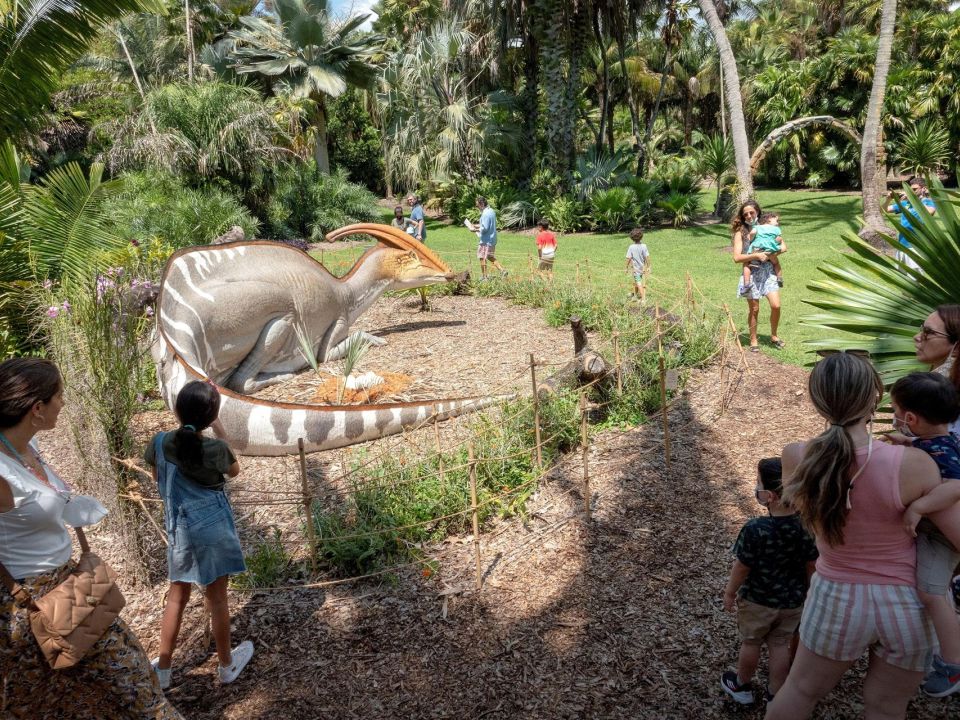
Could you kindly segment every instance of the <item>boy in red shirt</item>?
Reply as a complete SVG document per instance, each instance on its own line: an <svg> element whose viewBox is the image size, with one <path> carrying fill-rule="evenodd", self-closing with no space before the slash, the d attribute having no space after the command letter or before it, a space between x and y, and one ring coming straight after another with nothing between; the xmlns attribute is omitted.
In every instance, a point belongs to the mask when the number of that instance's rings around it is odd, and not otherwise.
<svg viewBox="0 0 960 720"><path fill-rule="evenodd" d="M549 224L547 220L543 218L538 224L539 232L536 238L536 242L539 260L538 271L545 273L548 277L552 278L552 273L557 243L555 234L549 231Z"/></svg>

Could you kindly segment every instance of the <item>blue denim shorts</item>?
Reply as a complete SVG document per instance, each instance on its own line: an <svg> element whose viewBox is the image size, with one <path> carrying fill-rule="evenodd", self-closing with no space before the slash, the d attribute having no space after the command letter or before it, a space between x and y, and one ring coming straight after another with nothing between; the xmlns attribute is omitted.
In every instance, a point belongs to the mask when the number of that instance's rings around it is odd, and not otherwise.
<svg viewBox="0 0 960 720"><path fill-rule="evenodd" d="M244 572L246 568L231 508L224 494L214 491L206 498L185 502L179 507L174 532L169 534L168 559L169 579L174 582L186 582L207 585L223 576Z"/></svg>

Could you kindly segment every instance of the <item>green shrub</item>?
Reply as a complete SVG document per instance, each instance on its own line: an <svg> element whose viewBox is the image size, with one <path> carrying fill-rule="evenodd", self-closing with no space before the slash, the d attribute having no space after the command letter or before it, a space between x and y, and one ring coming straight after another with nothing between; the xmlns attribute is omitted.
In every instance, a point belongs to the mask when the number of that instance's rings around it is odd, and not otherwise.
<svg viewBox="0 0 960 720"><path fill-rule="evenodd" d="M594 192L590 199L592 211L592 223L594 228L618 231L634 219L634 193L627 187L616 187Z"/></svg>
<svg viewBox="0 0 960 720"><path fill-rule="evenodd" d="M694 218L699 209L700 198L698 191L686 192L674 190L668 192L663 198L657 201L656 206L663 211L674 227L681 227L689 224Z"/></svg>
<svg viewBox="0 0 960 720"><path fill-rule="evenodd" d="M633 220L640 225L647 222L653 217L655 210L655 202L661 190L660 182L654 179L649 179L633 177L629 179L626 185L633 192Z"/></svg>
<svg viewBox="0 0 960 720"><path fill-rule="evenodd" d="M280 584L286 579L292 560L287 552L281 537L280 529L274 529L272 536L257 538L252 551L245 556L246 572L240 574L231 579L231 584L237 589L247 589L267 587L272 587Z"/></svg>
<svg viewBox="0 0 960 720"><path fill-rule="evenodd" d="M146 248L157 242L175 248L208 244L235 225L242 227L249 238L257 232L257 222L235 197L224 191L210 187L195 189L186 186L176 177L164 172L147 172L126 174L123 193L107 202L105 209L108 216L112 218L120 234L137 241Z"/></svg>
<svg viewBox="0 0 960 720"><path fill-rule="evenodd" d="M314 241L320 241L330 231L349 224L375 221L378 217L376 197L364 187L349 181L346 171L340 169L326 176L316 172L314 162L310 162L282 171L277 183L277 188L268 206L268 216L271 233L282 238L302 237Z"/></svg>
<svg viewBox="0 0 960 720"><path fill-rule="evenodd" d="M331 166L335 169L341 168L348 172L353 180L375 193L382 193L384 189L384 173L383 150L381 135L363 104L360 91L352 87L339 97L328 101L329 118L327 127Z"/></svg>
<svg viewBox="0 0 960 720"><path fill-rule="evenodd" d="M585 217L582 204L571 196L560 196L553 199L543 214L548 220L553 230L560 233L569 233L574 232L582 228L585 222Z"/></svg>

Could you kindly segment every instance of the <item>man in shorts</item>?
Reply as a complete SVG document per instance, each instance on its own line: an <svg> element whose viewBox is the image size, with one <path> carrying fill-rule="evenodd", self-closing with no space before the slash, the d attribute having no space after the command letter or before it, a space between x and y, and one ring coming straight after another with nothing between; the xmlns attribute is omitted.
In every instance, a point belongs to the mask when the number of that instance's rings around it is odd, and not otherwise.
<svg viewBox="0 0 960 720"><path fill-rule="evenodd" d="M488 280L487 267L488 260L500 273L501 277L505 277L508 273L495 258L495 249L497 241L496 218L496 213L489 205L485 197L479 195L476 200L476 207L481 210L480 223L470 225L471 229L478 233L479 241L477 252L477 258L480 262L481 272L481 281Z"/></svg>

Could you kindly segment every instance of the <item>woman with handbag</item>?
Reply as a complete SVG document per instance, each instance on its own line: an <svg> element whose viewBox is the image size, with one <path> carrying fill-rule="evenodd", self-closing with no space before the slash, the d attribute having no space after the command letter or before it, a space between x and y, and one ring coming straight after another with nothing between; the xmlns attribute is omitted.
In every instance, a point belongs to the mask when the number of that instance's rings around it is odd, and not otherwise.
<svg viewBox="0 0 960 720"><path fill-rule="evenodd" d="M113 572L89 551L81 527L98 522L107 512L94 498L73 494L39 455L34 436L38 431L54 429L63 404L60 372L52 362L35 358L17 358L0 363L0 579L0 717L60 720L183 720L164 696L141 645L123 620L117 616L124 600L113 582ZM79 561L72 560L72 539L65 525L75 526L84 552Z"/></svg>

